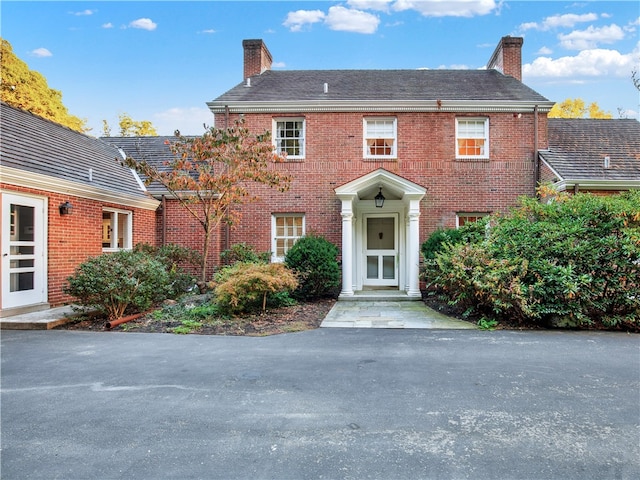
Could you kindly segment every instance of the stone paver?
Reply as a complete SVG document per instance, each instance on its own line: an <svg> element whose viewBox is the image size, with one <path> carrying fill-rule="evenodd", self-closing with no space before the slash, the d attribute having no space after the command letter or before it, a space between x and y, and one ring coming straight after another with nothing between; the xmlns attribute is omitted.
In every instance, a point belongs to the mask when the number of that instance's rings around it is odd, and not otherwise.
<svg viewBox="0 0 640 480"><path fill-rule="evenodd" d="M428 307L422 301L338 301L322 322L321 327L370 328L395 328L400 329L404 328L423 329L472 329L476 328L473 324L446 316Z"/></svg>

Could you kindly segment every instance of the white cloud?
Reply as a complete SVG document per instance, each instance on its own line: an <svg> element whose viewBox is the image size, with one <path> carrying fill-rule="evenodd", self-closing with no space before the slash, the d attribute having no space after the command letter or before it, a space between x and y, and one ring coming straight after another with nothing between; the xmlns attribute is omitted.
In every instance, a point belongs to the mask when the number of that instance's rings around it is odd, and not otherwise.
<svg viewBox="0 0 640 480"><path fill-rule="evenodd" d="M324 21L330 29L338 31L344 31L367 34L375 33L380 22L380 19L374 15L360 10L350 9L340 6L331 6Z"/></svg>
<svg viewBox="0 0 640 480"><path fill-rule="evenodd" d="M284 62L273 62L272 64L272 68L284 68L286 67L286 63Z"/></svg>
<svg viewBox="0 0 640 480"><path fill-rule="evenodd" d="M488 14L495 10L499 7L495 0L432 0L428 1L422 0L397 0L393 6L394 10L400 11L407 10L415 10L424 16L431 17L443 17L447 16L458 17L470 17Z"/></svg>
<svg viewBox="0 0 640 480"><path fill-rule="evenodd" d="M198 32L198 33L205 34L212 34L216 33L216 30L212 29L206 29Z"/></svg>
<svg viewBox="0 0 640 480"><path fill-rule="evenodd" d="M520 30L526 31L524 30L534 29L544 31L557 28L571 28L579 23L594 21L598 19L598 15L594 13L588 13L586 14L571 14L557 15L546 17L541 23L531 22L524 23L520 25Z"/></svg>
<svg viewBox="0 0 640 480"><path fill-rule="evenodd" d="M539 55L549 55L554 52L549 48L545 46L544 46L540 48L536 54Z"/></svg>
<svg viewBox="0 0 640 480"><path fill-rule="evenodd" d="M619 26L613 24L609 26L599 27L590 26L585 30L578 30L565 34L560 34L558 37L563 48L574 50L592 49L601 44L611 44L623 39L625 35L623 31Z"/></svg>
<svg viewBox="0 0 640 480"><path fill-rule="evenodd" d="M205 130L204 124L208 127L214 125L214 116L208 108L198 107L176 107L154 114L153 123L159 135L172 135L178 129L182 135L202 135Z"/></svg>
<svg viewBox="0 0 640 480"><path fill-rule="evenodd" d="M102 28L109 29L110 29L114 27L112 23L109 22L104 24L103 23Z"/></svg>
<svg viewBox="0 0 640 480"><path fill-rule="evenodd" d="M97 11L95 10L85 9L85 10L73 12L68 12L72 15L79 16L88 16L92 15Z"/></svg>
<svg viewBox="0 0 640 480"><path fill-rule="evenodd" d="M30 52L31 57L32 56L41 58L54 56L53 55L48 49L44 48L38 48Z"/></svg>
<svg viewBox="0 0 640 480"><path fill-rule="evenodd" d="M129 23L129 27L151 31L155 30L157 28L157 24L152 21L151 19L147 18L140 18Z"/></svg>
<svg viewBox="0 0 640 480"><path fill-rule="evenodd" d="M347 3L350 7L357 9L366 10L374 10L387 12L389 9L389 5L395 0L348 0Z"/></svg>
<svg viewBox="0 0 640 480"><path fill-rule="evenodd" d="M628 77L634 65L634 60L640 50L640 44L634 51L628 54L621 54L618 50L598 49L583 50L575 56L567 56L554 59L547 57L539 57L529 64L523 65L523 77L536 78L548 77L555 78L575 79L579 77L598 77L603 76Z"/></svg>
<svg viewBox="0 0 640 480"><path fill-rule="evenodd" d="M319 10L299 10L294 12L289 12L286 19L283 23L284 26L289 28L293 32L301 31L306 25L321 22L325 18L325 14Z"/></svg>

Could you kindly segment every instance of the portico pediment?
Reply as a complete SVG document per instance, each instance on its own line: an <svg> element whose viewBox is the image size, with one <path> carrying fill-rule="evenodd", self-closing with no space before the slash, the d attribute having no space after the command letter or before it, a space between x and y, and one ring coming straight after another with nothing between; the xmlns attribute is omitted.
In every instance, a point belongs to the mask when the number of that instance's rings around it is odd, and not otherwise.
<svg viewBox="0 0 640 480"><path fill-rule="evenodd" d="M337 196L342 200L372 200L382 186L385 197L390 200L420 200L426 193L426 189L417 184L381 168L353 180L339 187L334 190Z"/></svg>

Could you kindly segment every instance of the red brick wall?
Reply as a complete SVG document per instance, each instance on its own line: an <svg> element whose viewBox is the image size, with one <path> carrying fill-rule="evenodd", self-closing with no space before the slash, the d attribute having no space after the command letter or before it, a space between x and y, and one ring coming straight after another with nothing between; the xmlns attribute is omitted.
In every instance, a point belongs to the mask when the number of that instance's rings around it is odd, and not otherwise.
<svg viewBox="0 0 640 480"><path fill-rule="evenodd" d="M126 207L116 204L108 204L73 196L2 184L0 186L8 191L37 195L48 198L48 301L53 306L70 302L71 298L62 292L68 276L72 275L76 267L90 257L102 254L102 207L111 207L133 212L133 244L142 243L157 244L155 229L155 211ZM58 206L68 200L74 206L71 215L60 215Z"/></svg>
<svg viewBox="0 0 640 480"><path fill-rule="evenodd" d="M457 115L453 113L421 113L379 114L397 117L398 144L396 161L363 160L363 117L370 116L357 113L306 113L306 153L304 161L292 161L273 167L293 174L294 178L290 191L283 194L267 188L255 188L262 201L242 206L243 220L231 231L231 244L243 241L252 244L260 251L270 250L271 212L305 213L307 231L314 230L339 246L341 242L341 205L334 192L335 188L379 168L383 168L427 188L427 193L421 204L421 243L437 227L454 227L457 211L487 212L504 211L516 204L520 195L535 195L534 137L534 114L522 114L520 118L512 113L488 114L490 125L490 160L455 160L455 120ZM269 114L246 114L246 126L259 133L272 129L272 117L282 118ZM546 115L540 115L538 124L539 148L546 148ZM216 116L218 127L223 127L224 116Z"/></svg>
<svg viewBox="0 0 640 480"><path fill-rule="evenodd" d="M204 238L204 230L201 224L183 207L179 204L177 200L166 200L166 215L158 214L158 220L159 230L163 231L162 222L166 218L166 236L164 239L164 244L173 244L193 249L201 253L203 252ZM212 234L211 239L207 265L208 275L208 279L210 279L215 267L220 264L220 249L221 245L220 228L216 228ZM198 274L200 270L195 270L191 273Z"/></svg>

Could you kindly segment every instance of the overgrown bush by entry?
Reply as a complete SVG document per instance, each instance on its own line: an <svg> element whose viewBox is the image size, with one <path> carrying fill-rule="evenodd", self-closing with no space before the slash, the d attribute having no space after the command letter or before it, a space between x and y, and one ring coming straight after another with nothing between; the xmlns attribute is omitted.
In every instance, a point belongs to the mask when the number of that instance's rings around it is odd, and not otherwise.
<svg viewBox="0 0 640 480"><path fill-rule="evenodd" d="M445 245L453 245L461 243L467 243L481 241L484 237L488 218L484 218L474 222L468 223L459 228L449 228L447 229L441 228L434 231L421 246L421 252L425 260L433 260L438 252L442 251Z"/></svg>
<svg viewBox="0 0 640 480"><path fill-rule="evenodd" d="M251 311L259 308L266 311L268 296L284 302L288 293L294 290L298 284L295 275L282 263L246 263L238 262L233 265L224 268L216 274L214 294L218 306L231 313L238 314Z"/></svg>
<svg viewBox="0 0 640 480"><path fill-rule="evenodd" d="M467 243L446 244L435 256L435 262L425 262L423 277L428 285L447 297L450 303L508 323L581 327L640 329L640 192L636 191L607 197L586 194L570 195L555 195L551 202L544 204L534 199L522 199L522 206L506 216L492 218L488 238Z"/></svg>
<svg viewBox="0 0 640 480"><path fill-rule="evenodd" d="M64 292L74 297L77 304L84 309L94 310L113 321L127 313L135 313L147 310L155 303L170 297L175 292L172 283L172 279L163 263L147 253L128 251L119 251L101 255L90 259L78 266L73 275L67 278L68 285L64 288Z"/></svg>
<svg viewBox="0 0 640 480"><path fill-rule="evenodd" d="M284 264L294 271L298 279L299 283L294 295L304 300L312 299L335 294L340 284L340 267L337 260L339 250L335 245L323 237L314 234L310 234L299 239L286 254Z"/></svg>

